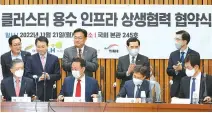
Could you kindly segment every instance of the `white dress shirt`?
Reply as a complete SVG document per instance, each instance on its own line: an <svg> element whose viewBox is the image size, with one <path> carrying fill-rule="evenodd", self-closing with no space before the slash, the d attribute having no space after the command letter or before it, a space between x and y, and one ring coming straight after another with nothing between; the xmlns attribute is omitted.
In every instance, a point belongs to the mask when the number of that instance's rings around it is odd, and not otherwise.
<svg viewBox="0 0 212 113"><path fill-rule="evenodd" d="M132 65L132 57L134 57L129 54L130 65L131 63ZM134 59L134 63L136 63L137 54ZM127 70L126 75L126 76L130 76L130 73L129 75Z"/></svg>
<svg viewBox="0 0 212 113"><path fill-rule="evenodd" d="M79 54L79 49L81 49L81 57L83 57L84 47L84 46L81 48L77 48L77 57Z"/></svg>
<svg viewBox="0 0 212 113"><path fill-rule="evenodd" d="M17 59L21 59L22 60L21 52L17 55L19 56L14 56L11 50L11 56L12 60Z"/></svg>
<svg viewBox="0 0 212 113"><path fill-rule="evenodd" d="M180 50L180 59L182 55L181 52L184 52L184 58L185 60L188 50L188 45L187 47L184 51ZM175 74L178 75L178 71L175 71ZM182 68L184 68L183 66Z"/></svg>
<svg viewBox="0 0 212 113"><path fill-rule="evenodd" d="M136 85L135 84L134 91L134 99L136 96L136 94L138 86ZM143 82L140 84L140 89L141 87L141 86Z"/></svg>
<svg viewBox="0 0 212 113"><path fill-rule="evenodd" d="M81 85L81 102L85 102L85 75L80 79L81 81L80 80ZM74 84L73 97L75 97L76 93L76 91L78 79L75 79Z"/></svg>
<svg viewBox="0 0 212 113"><path fill-rule="evenodd" d="M188 46L184 51L180 50L180 59L182 55L181 52L184 52L184 60L186 56L188 51Z"/></svg>
<svg viewBox="0 0 212 113"><path fill-rule="evenodd" d="M201 72L194 78L196 78L195 81L195 92L197 92L197 97L199 97L200 89L201 76ZM192 86L193 78L195 77L191 77L190 82L190 100L192 98L191 95Z"/></svg>
<svg viewBox="0 0 212 113"><path fill-rule="evenodd" d="M47 55L47 51L44 56L44 64L46 64ZM41 60L43 56L42 57L39 53L40 59ZM41 63L42 65L42 60Z"/></svg>

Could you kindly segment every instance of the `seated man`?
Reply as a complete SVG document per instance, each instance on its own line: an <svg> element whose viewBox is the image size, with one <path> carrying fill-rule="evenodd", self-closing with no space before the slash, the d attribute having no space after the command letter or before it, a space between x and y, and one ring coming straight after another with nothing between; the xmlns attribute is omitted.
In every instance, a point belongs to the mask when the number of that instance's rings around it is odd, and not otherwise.
<svg viewBox="0 0 212 113"><path fill-rule="evenodd" d="M199 55L191 54L186 57L185 62L186 76L182 78L180 86L179 98L190 98L192 103L193 92L197 92L197 97L204 102L211 102L212 94L212 76L206 76L205 78L203 73L201 73L200 66L200 57ZM202 101L198 101L200 102Z"/></svg>
<svg viewBox="0 0 212 113"><path fill-rule="evenodd" d="M6 101L10 101L11 99L11 97L19 96L23 96L25 93L29 95L27 96L31 96L35 97L34 94L35 94L34 87L34 83L32 79L28 78L23 76L24 72L24 62L20 59L14 59L12 62L12 67L11 65L10 71L12 72L13 76L10 76L2 80L1 85L1 91ZM35 99L34 97L33 99Z"/></svg>
<svg viewBox="0 0 212 113"><path fill-rule="evenodd" d="M76 97L80 97L82 98L82 102L91 102L93 101L92 96L97 96L94 94L98 94L99 89L97 80L96 80L93 78L86 75L85 75L84 71L85 73L86 61L81 58L74 58L72 64L72 72L73 76L69 76L65 78L60 94L58 98L59 102L60 101L64 99L64 96Z"/></svg>
<svg viewBox="0 0 212 113"><path fill-rule="evenodd" d="M130 80L126 81L124 85L121 89L118 95L118 97L125 97L127 96L129 98L140 98L141 92L141 91L145 91L146 95L146 97L149 97L150 89L150 85L149 81L144 78L146 78L146 74L148 70L149 69L145 66L140 65L136 65L134 69L133 78L133 80Z"/></svg>

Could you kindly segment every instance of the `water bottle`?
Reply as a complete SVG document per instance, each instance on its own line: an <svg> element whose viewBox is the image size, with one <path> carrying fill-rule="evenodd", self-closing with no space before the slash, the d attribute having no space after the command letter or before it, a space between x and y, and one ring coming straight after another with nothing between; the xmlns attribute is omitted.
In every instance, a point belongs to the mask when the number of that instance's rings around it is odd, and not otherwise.
<svg viewBox="0 0 212 113"><path fill-rule="evenodd" d="M146 95L145 91L141 91L141 103L146 103Z"/></svg>
<svg viewBox="0 0 212 113"><path fill-rule="evenodd" d="M192 103L193 104L198 104L199 101L198 94L195 90L195 92L193 92Z"/></svg>
<svg viewBox="0 0 212 113"><path fill-rule="evenodd" d="M102 102L102 95L101 91L98 91L98 102Z"/></svg>

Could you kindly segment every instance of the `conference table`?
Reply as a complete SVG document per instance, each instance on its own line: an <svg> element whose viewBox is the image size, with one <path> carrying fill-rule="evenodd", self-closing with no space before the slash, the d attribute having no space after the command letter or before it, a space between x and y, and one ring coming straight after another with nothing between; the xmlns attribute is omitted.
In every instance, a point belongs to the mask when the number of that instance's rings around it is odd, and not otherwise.
<svg viewBox="0 0 212 113"><path fill-rule="evenodd" d="M1 112L36 112L34 111L41 112L90 112L168 112L166 111L173 112L182 112L180 111L187 112L197 111L200 112L212 112L212 105L210 104L176 104L156 103L150 103L146 104L136 103L105 103L79 102L31 102L1 102Z"/></svg>

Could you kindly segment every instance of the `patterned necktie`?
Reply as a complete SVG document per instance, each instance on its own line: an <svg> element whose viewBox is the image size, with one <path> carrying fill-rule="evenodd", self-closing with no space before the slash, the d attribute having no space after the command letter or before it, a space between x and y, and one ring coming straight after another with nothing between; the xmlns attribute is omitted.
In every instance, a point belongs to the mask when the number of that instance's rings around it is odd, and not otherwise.
<svg viewBox="0 0 212 113"><path fill-rule="evenodd" d="M184 56L185 52L181 52L181 56L180 60L182 64L182 68L184 68Z"/></svg>
<svg viewBox="0 0 212 113"><path fill-rule="evenodd" d="M20 83L19 85L20 81L19 79L16 79L16 89L15 87L16 96L19 96L20 90Z"/></svg>
<svg viewBox="0 0 212 113"><path fill-rule="evenodd" d="M41 56L41 61L43 68L44 70L45 68L45 56Z"/></svg>
<svg viewBox="0 0 212 113"><path fill-rule="evenodd" d="M81 80L78 80L77 84L76 89L75 97L81 97L81 82L80 84Z"/></svg>
<svg viewBox="0 0 212 113"><path fill-rule="evenodd" d="M133 55L131 63L134 64L135 64L135 59L134 61L135 57Z"/></svg>
<svg viewBox="0 0 212 113"><path fill-rule="evenodd" d="M193 100L193 94L195 91L195 79L197 78L192 78L192 82L191 91L191 104Z"/></svg>
<svg viewBox="0 0 212 113"><path fill-rule="evenodd" d="M136 94L135 98L140 98L140 94L141 96L140 91L141 93L140 89L140 85L138 83L137 88Z"/></svg>
<svg viewBox="0 0 212 113"><path fill-rule="evenodd" d="M80 58L82 58L81 51L80 47L79 49L79 53L78 53Z"/></svg>

